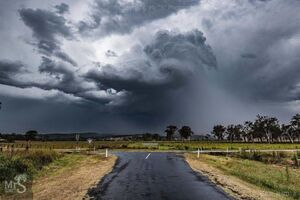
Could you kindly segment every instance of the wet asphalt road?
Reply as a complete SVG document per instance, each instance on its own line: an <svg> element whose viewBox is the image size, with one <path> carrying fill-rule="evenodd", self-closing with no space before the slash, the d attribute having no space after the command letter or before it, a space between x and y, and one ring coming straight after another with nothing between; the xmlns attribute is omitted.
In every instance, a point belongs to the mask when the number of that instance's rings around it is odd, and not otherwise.
<svg viewBox="0 0 300 200"><path fill-rule="evenodd" d="M178 156L174 153L152 153L149 156L149 153L133 152L129 153L118 153L116 154L119 158L113 171L109 174L100 182L96 188L90 190L88 194L92 199L115 200L168 200L226 200L231 199L224 192L217 188L203 176L193 171L182 157Z"/></svg>

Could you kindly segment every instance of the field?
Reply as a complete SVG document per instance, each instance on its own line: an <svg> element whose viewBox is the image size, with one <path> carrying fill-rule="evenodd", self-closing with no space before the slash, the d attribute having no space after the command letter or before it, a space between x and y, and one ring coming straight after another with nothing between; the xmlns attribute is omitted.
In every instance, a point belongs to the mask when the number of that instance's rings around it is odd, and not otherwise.
<svg viewBox="0 0 300 200"><path fill-rule="evenodd" d="M85 141L79 141L78 144L74 141L54 141L48 142L34 141L30 143L30 148L35 149L74 149L77 147L82 149L86 149L95 147L97 149L106 149L104 148L113 149L139 149L162 150L196 150L200 148L204 150L224 150L228 149L230 150L249 149L253 149L259 150L264 149L268 150L277 149L277 150L284 149L300 149L300 144L298 143L293 144L289 143L276 143L272 144L264 143L235 143L212 141L155 141L151 142L135 141L95 141L91 144ZM17 149L25 149L27 142L25 141L17 141L14 143L0 143L0 147L1 146L6 150L8 146L13 146Z"/></svg>

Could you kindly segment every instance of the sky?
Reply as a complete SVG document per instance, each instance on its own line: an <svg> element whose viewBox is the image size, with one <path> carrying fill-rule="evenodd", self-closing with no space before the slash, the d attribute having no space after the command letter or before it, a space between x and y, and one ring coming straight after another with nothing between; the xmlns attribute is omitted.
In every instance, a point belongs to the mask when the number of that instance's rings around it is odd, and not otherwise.
<svg viewBox="0 0 300 200"><path fill-rule="evenodd" d="M300 0L101 0L51 0L47 1L33 0L0 0L0 99L2 106L0 113L0 133L22 133L32 128L43 133L66 132L86 132L119 133L162 132L167 125L174 124L179 127L185 125L191 126L195 133L209 133L215 124L242 123L247 120L254 120L257 114L275 116L282 122L288 122L293 115L300 112Z"/></svg>

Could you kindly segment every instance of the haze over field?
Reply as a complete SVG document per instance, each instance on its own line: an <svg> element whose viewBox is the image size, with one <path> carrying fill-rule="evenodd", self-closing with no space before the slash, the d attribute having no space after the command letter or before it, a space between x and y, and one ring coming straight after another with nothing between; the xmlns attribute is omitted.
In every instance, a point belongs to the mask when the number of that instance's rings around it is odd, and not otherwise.
<svg viewBox="0 0 300 200"><path fill-rule="evenodd" d="M283 123L300 110L300 0L294 0L94 0L85 1L75 0L54 0L50 1L30 0L20 1L0 1L0 100L3 105L0 114L0 132L22 132L32 128L43 132L86 131L121 132L162 131L167 124L190 125L196 133L210 131L214 124L241 123L247 120L253 120L256 114L277 116Z"/></svg>

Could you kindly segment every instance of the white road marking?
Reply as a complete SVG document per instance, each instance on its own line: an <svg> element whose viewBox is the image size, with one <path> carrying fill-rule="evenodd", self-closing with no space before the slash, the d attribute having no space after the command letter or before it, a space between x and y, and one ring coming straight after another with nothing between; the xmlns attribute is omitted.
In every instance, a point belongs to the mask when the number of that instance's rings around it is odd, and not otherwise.
<svg viewBox="0 0 300 200"><path fill-rule="evenodd" d="M151 154L150 152L146 157L145 159L149 159L148 158Z"/></svg>

